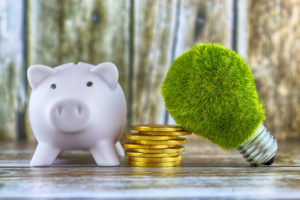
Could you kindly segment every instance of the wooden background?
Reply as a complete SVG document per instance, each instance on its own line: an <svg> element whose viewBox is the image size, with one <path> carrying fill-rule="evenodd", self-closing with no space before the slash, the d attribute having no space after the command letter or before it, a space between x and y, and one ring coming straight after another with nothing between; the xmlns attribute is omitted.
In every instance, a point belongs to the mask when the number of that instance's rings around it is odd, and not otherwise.
<svg viewBox="0 0 300 200"><path fill-rule="evenodd" d="M172 61L179 55L197 43L219 43L235 50L245 58L251 69L255 78L259 95L265 106L267 114L265 124L274 136L278 139L300 138L300 109L299 105L300 97L300 56L300 0L294 0L46 0L0 0L0 139L33 139L25 122L28 88L26 80L26 70L29 65L38 63L53 66L68 62L75 62L82 61L94 64L107 61L112 61L119 67L120 81L126 95L128 106L128 118L127 125L139 123L175 123L166 112L160 92L162 82Z"/></svg>

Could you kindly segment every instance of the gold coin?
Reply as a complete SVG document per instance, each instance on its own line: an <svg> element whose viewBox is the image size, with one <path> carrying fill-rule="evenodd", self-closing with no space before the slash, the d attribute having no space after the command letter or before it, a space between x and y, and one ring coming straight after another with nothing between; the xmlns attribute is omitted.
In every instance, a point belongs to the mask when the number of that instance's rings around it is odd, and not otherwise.
<svg viewBox="0 0 300 200"><path fill-rule="evenodd" d="M192 133L184 131L140 131L139 134L144 135L160 136L176 136L191 135Z"/></svg>
<svg viewBox="0 0 300 200"><path fill-rule="evenodd" d="M134 148L147 149L163 149L170 148L175 146L177 145L171 145L167 144L161 145L146 145L142 144L130 143L123 143L123 146L129 148L136 149Z"/></svg>
<svg viewBox="0 0 300 200"><path fill-rule="evenodd" d="M139 131L183 131L183 128L181 126L175 125L159 124L148 124L150 125L145 124L147 125L135 125L131 126L131 129Z"/></svg>
<svg viewBox="0 0 300 200"><path fill-rule="evenodd" d="M136 140L160 140L158 141L164 140L177 139L177 137L175 136L152 136L146 135L134 134L130 134L128 133L123 136L127 139Z"/></svg>
<svg viewBox="0 0 300 200"><path fill-rule="evenodd" d="M173 162L180 161L182 160L182 156L180 155L181 156L173 157L164 157L160 158L138 157L129 157L130 162L131 161L140 162L156 162L154 163L161 162Z"/></svg>
<svg viewBox="0 0 300 200"><path fill-rule="evenodd" d="M130 150L126 150L125 155L133 157L146 157L144 158L152 157L150 158L156 157L160 157L158 158L165 157L174 157L179 156L179 153L161 153L153 154L153 153L151 154L136 152Z"/></svg>
<svg viewBox="0 0 300 200"><path fill-rule="evenodd" d="M183 150L185 149L181 146L176 146L176 147L165 149L153 149L139 148L135 148L130 150L132 151L141 153L154 154L162 154L177 153L185 151Z"/></svg>
<svg viewBox="0 0 300 200"><path fill-rule="evenodd" d="M161 163L149 162L140 162L132 161L128 161L128 164L132 165L130 166L141 167L171 167L180 166L181 162L165 162Z"/></svg>
<svg viewBox="0 0 300 200"><path fill-rule="evenodd" d="M179 138L176 140L170 140L164 141L142 140L134 140L134 143L138 144L153 145L175 145L186 144L187 142L187 140L183 138Z"/></svg>

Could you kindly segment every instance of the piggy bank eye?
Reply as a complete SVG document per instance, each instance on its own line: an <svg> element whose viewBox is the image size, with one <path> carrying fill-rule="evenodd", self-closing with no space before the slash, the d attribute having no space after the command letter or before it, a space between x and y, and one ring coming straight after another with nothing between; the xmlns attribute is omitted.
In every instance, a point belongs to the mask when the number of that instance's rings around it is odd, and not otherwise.
<svg viewBox="0 0 300 200"><path fill-rule="evenodd" d="M86 85L89 87L91 87L93 84L93 82L89 81L89 83L88 81Z"/></svg>
<svg viewBox="0 0 300 200"><path fill-rule="evenodd" d="M54 84L51 84L51 88L54 89L56 88L56 84L52 83Z"/></svg>

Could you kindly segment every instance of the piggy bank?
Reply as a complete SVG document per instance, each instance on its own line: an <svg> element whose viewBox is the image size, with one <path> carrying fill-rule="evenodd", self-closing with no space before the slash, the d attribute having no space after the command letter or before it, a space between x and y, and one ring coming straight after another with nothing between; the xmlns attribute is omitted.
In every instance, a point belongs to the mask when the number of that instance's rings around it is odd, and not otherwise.
<svg viewBox="0 0 300 200"><path fill-rule="evenodd" d="M98 166L115 166L120 164L119 155L125 154L119 141L125 125L126 117L126 100L122 89L118 82L118 71L116 66L111 62L102 63L96 66L81 62L77 64L69 63L52 68L42 65L33 65L28 68L28 80L32 90L29 103L29 117L31 128L38 143L30 164L32 166L47 166L52 164L61 151L73 149L88 149Z"/></svg>

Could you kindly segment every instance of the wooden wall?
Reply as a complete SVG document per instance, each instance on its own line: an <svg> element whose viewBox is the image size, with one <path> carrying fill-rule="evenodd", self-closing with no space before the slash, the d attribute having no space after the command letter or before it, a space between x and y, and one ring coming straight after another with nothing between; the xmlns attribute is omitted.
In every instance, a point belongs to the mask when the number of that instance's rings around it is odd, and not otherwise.
<svg viewBox="0 0 300 200"><path fill-rule="evenodd" d="M76 62L81 61L97 64L101 62L110 61L114 62L118 67L120 75L120 82L125 92L128 104L128 121L127 125L139 123L175 123L166 111L160 92L162 82L172 61L183 52L189 49L196 43L219 43L235 50L245 58L253 72L256 81L259 94L266 108L267 116L265 123L275 137L283 139L300 136L300 113L299 100L300 60L297 56L299 45L300 3L296 0L276 0L272 1L252 0L91 0L0 0L0 138L8 138L15 139L19 137L24 137L24 127L26 95L26 87L25 74L27 66L38 63L53 66L68 62ZM27 138L32 138L31 134L27 132Z"/></svg>
<svg viewBox="0 0 300 200"><path fill-rule="evenodd" d="M18 139L17 130L18 112L22 112L24 111L26 95L25 88L24 72L23 47L23 5L21 1L17 0L0 0L0 140L5 139Z"/></svg>
<svg viewBox="0 0 300 200"><path fill-rule="evenodd" d="M299 55L300 49L300 1L296 0L282 0L266 1L250 1L248 7L249 38L248 43L248 52L247 57L256 81L258 91L267 111L266 125L274 134L278 138L284 139L288 137L300 137L300 59Z"/></svg>

